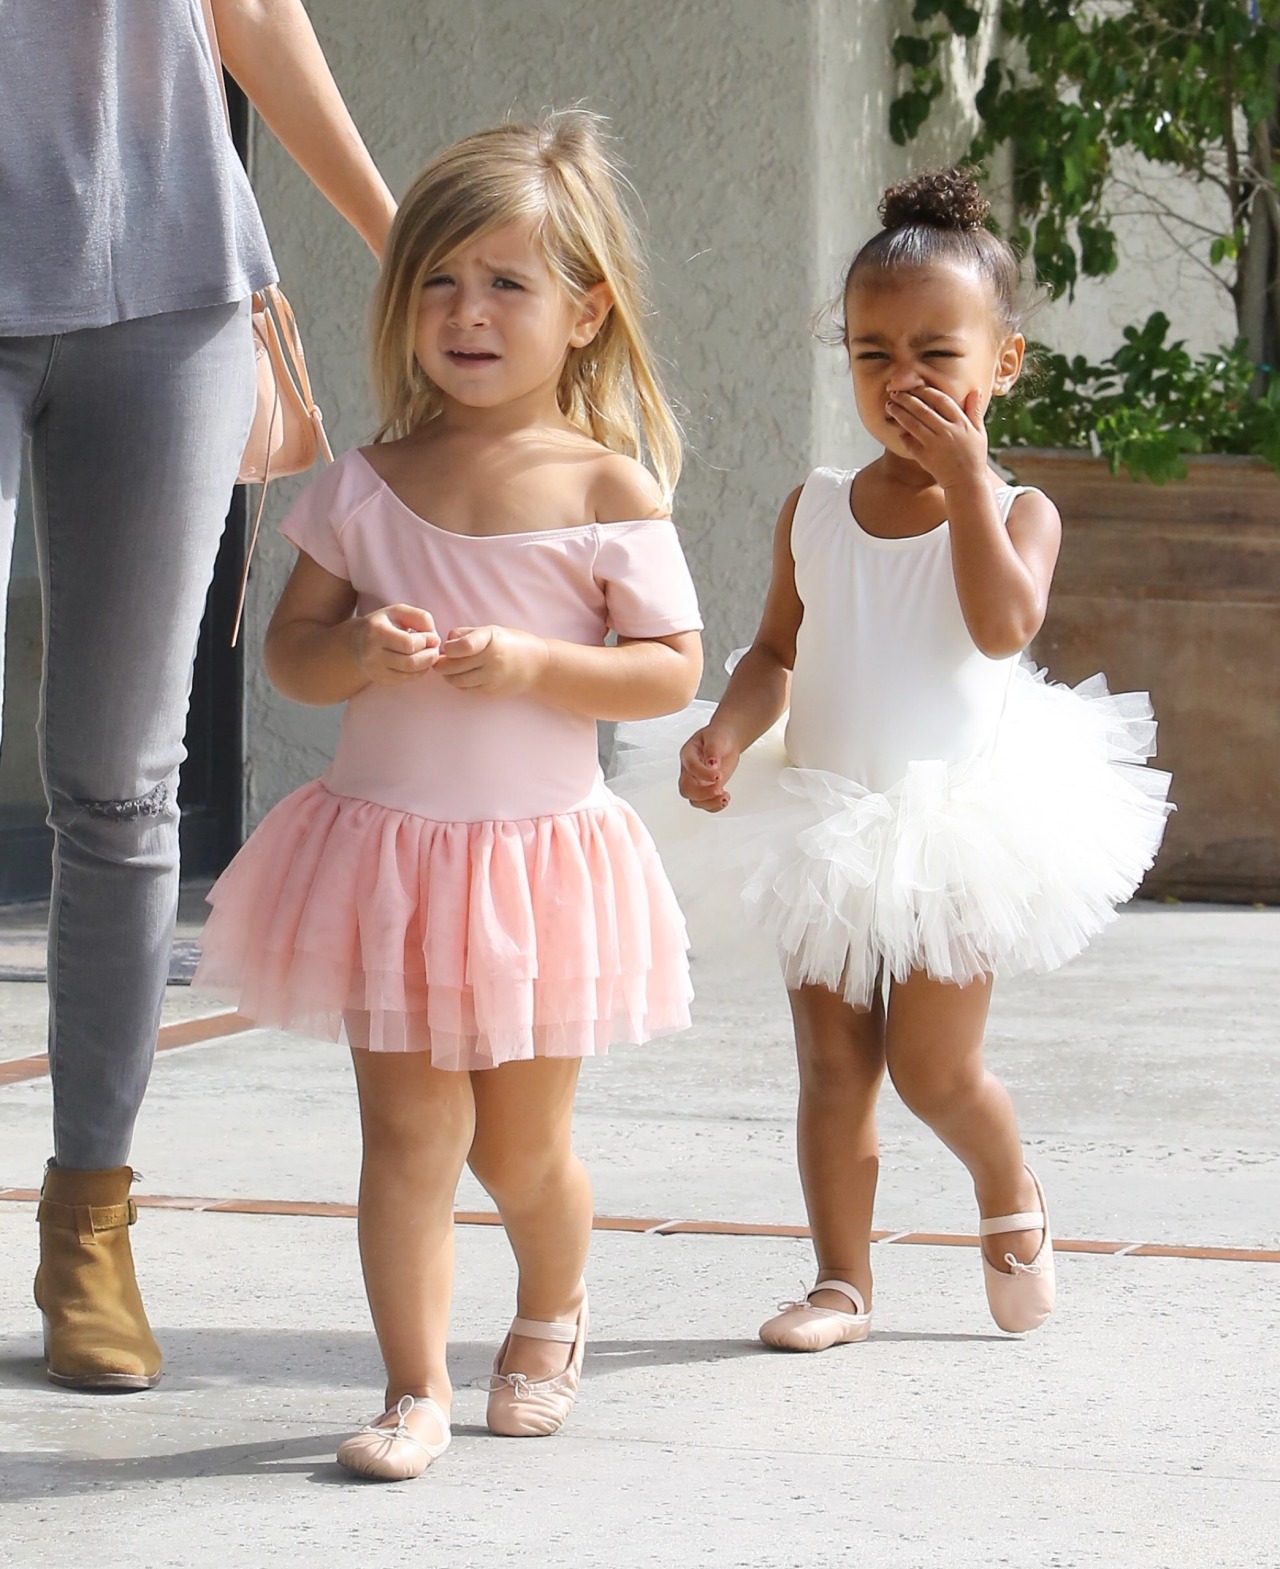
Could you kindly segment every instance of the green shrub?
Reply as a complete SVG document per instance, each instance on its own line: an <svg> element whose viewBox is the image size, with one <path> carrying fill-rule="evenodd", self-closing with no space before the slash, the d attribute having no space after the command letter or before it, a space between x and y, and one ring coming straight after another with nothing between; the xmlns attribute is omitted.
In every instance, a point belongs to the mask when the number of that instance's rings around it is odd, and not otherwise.
<svg viewBox="0 0 1280 1569"><path fill-rule="evenodd" d="M986 419L992 449L1022 446L1084 448L1107 458L1114 473L1122 466L1135 478L1161 482L1184 477L1188 453L1231 453L1261 456L1280 473L1280 373L1263 369L1261 395L1249 396L1259 371L1244 343L1192 357L1181 340L1167 341L1171 322L1159 311L1141 326L1124 329L1124 344L1099 364L1058 354L1036 343L1030 347L1028 371L1011 396L993 403Z"/></svg>

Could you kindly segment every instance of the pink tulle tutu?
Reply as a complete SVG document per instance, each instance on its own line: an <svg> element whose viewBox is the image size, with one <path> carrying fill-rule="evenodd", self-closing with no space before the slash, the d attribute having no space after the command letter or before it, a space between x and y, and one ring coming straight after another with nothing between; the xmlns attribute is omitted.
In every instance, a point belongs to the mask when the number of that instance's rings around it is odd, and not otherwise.
<svg viewBox="0 0 1280 1569"><path fill-rule="evenodd" d="M338 794L316 781L291 794L274 808L214 887L194 985L234 1003L257 1023L337 1041L348 1014L357 1043L381 1051L429 1051L436 1067L470 1071L537 1056L580 1057L599 1053L618 1040L640 1041L688 1027L691 995L684 922L649 835L632 809L617 799L564 814L520 820L441 822Z"/></svg>

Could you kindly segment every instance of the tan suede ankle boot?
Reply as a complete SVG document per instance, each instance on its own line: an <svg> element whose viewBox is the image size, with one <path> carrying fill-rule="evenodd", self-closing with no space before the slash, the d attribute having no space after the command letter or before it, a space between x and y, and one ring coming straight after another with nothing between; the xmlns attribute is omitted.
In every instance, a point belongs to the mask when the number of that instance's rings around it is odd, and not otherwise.
<svg viewBox="0 0 1280 1569"><path fill-rule="evenodd" d="M35 1281L35 1299L44 1319L44 1347L49 1379L70 1388L129 1391L154 1387L161 1378L162 1355L150 1329L135 1276L128 1229L136 1219L136 1207L128 1195L134 1172L128 1167L92 1171L61 1168L51 1162L46 1170L39 1209L40 1261Z"/></svg>

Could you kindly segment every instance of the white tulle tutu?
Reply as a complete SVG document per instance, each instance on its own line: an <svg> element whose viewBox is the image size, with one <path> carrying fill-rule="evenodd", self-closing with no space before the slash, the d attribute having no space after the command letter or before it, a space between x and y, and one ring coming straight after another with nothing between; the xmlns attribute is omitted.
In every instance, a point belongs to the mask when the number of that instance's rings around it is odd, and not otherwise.
<svg viewBox="0 0 1280 1569"><path fill-rule="evenodd" d="M732 804L719 815L694 811L677 793L678 749L710 716L714 705L701 703L666 719L619 726L611 787L635 806L651 830L688 918L695 951L714 946L749 923L774 939L789 986L819 982L858 1006L868 1006L884 973L900 980L916 969L961 985L983 976L1052 970L1078 954L1133 893L1155 857L1169 810L1170 775L1144 765L1154 752L1156 726L1146 693L1110 694L1101 675L1069 689L1024 662L1014 673L995 743L987 754L958 763L916 761L894 787L879 794L837 774L789 766L781 721L746 753L728 786Z"/></svg>

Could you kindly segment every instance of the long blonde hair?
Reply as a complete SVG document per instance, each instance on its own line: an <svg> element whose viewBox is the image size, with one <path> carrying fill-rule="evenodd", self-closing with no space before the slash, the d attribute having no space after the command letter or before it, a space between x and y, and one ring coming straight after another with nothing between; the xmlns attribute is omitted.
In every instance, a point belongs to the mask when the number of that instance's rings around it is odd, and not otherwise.
<svg viewBox="0 0 1280 1569"><path fill-rule="evenodd" d="M620 196L624 178L604 147L601 117L577 109L547 115L536 123L510 123L469 136L443 151L421 172L401 203L390 235L373 303L372 368L380 419L376 441L401 437L440 412L442 396L413 353L417 308L421 286L460 246L509 223L534 218L548 264L575 303L596 283L606 283L614 304L591 344L569 350L558 387L559 408L569 420L604 446L640 459L646 453L669 505L682 464L681 429L664 394L645 328L645 268L639 239Z"/></svg>

